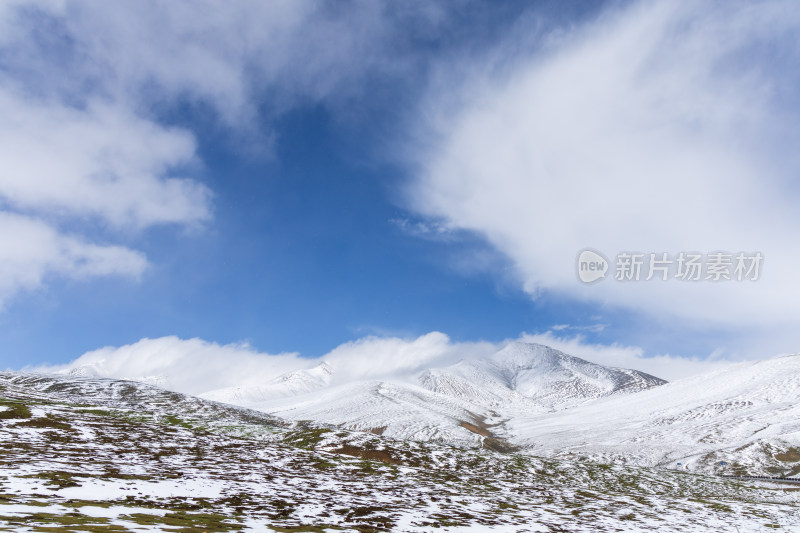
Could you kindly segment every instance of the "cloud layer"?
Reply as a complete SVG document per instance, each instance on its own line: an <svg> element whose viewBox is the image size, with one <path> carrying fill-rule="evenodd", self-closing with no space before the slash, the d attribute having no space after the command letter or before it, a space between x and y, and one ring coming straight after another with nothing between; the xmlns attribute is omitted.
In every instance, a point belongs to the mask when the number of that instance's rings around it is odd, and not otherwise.
<svg viewBox="0 0 800 533"><path fill-rule="evenodd" d="M501 69L479 64L457 94L466 102L453 111L452 94L433 94L427 108L438 111L428 123L438 141L418 153L421 171L410 192L412 207L453 227L476 231L515 262L521 284L534 296L544 290L575 299L609 304L701 327L757 327L771 335L789 328L798 320L796 269L800 256L794 237L800 229L795 212L798 199L796 142L800 139L796 87L800 15L788 1L700 4L676 2L643 2L605 13L592 22L552 39L538 52ZM765 255L763 275L757 283L602 282L588 287L577 282L574 265L577 253L588 246L614 257L618 252L760 251ZM513 57L514 42L509 42L498 56Z"/></svg>
<svg viewBox="0 0 800 533"><path fill-rule="evenodd" d="M333 385L362 380L404 380L425 369L449 366L461 360L485 357L501 349L508 343L517 340L544 344L599 364L641 370L666 379L675 379L716 369L729 362L691 359L669 356L644 357L642 349L632 346L588 344L580 337L570 337L551 332L523 335L519 338L496 343L480 342L455 342L442 332L432 332L416 338L368 337L342 344L319 359L304 358L295 353L269 354L258 352L245 344L221 345L195 338L186 340L172 336L153 339L143 339L135 343L119 347L106 347L86 353L68 364L29 368L25 370L138 380L153 383L171 390L195 395L229 387L262 385L290 371L312 368L324 361L334 369Z"/></svg>
<svg viewBox="0 0 800 533"><path fill-rule="evenodd" d="M101 3L78 0L38 0L30 2L4 2L0 8L0 193L0 211L19 221L28 219L29 238L18 235L28 245L22 250L5 241L0 244L0 255L10 259L0 295L1 304L20 290L40 287L49 276L141 275L147 260L141 252L127 248L130 236L155 225L197 226L212 220L212 192L196 177L203 164L191 122L180 115L186 111L228 131L231 142L245 153L269 154L275 138L271 121L297 105L340 102L360 95L367 77L402 69L405 60L385 61L394 51L397 23L435 23L437 8L409 9L369 1L325 2L302 0L263 2L165 2L154 0ZM55 259L80 256L81 269ZM78 241L89 248L65 255L64 250L76 250ZM50 237L36 238L34 226Z"/></svg>

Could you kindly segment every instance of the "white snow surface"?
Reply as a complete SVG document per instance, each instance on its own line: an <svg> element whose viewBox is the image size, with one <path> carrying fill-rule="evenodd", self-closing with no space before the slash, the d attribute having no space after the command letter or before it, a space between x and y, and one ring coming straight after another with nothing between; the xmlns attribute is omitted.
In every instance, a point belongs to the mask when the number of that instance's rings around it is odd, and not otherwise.
<svg viewBox="0 0 800 533"><path fill-rule="evenodd" d="M747 467L755 467L764 456L800 443L800 353L756 362L739 363L718 371L677 381L631 395L605 398L558 413L529 414L517 412L504 424L504 432L531 450L547 452L561 451L621 458L651 465L694 467L736 461Z"/></svg>

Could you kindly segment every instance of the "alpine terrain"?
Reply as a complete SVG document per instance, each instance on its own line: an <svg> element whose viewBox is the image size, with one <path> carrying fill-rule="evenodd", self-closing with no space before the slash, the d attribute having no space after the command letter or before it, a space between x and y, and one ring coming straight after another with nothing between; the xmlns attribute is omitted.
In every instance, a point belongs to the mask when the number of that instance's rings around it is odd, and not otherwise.
<svg viewBox="0 0 800 533"><path fill-rule="evenodd" d="M800 355L737 365L713 374L670 383L638 371L604 367L541 345L514 343L485 359L470 359L389 379L341 380L342 370L329 361L266 380L263 385L211 391L200 398L166 390L150 383L100 378L81 368L63 375L0 373L0 430L3 440L0 480L0 529L12 531L398 531L757 531L762 528L800 529L800 486L787 479L745 479L741 476L789 477L800 474L800 455L797 399ZM165 377L150 376L148 382L169 383Z"/></svg>

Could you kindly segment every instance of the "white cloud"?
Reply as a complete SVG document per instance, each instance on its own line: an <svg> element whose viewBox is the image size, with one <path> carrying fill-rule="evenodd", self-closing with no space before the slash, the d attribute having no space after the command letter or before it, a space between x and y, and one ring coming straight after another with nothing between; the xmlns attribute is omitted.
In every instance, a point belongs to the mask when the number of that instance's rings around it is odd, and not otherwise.
<svg viewBox="0 0 800 533"><path fill-rule="evenodd" d="M393 224L401 231L409 235L429 240L446 242L456 238L451 228L448 227L435 221L421 220L413 220L409 218L395 218L388 221Z"/></svg>
<svg viewBox="0 0 800 533"><path fill-rule="evenodd" d="M212 219L211 191L192 175L202 166L193 132L161 123L163 117L179 107L213 117L229 131L232 144L243 145L243 152L268 152L274 136L269 121L296 105L351 98L361 94L364 79L375 72L402 68L403 60L382 61L393 54L391 20L434 20L436 14L424 9L411 10L368 1L322 3L309 0L218 2L202 0L194 3L132 0L110 3L75 0L40 0L25 2L4 2L0 7L0 177L0 209L47 225L55 235L66 230L91 250L119 254L116 261L87 260L84 268L58 262L68 256L58 238L41 239L29 245L45 257L32 272L12 268L26 264L28 256L14 256L19 247L0 242L0 254L9 259L0 304L21 290L42 285L49 274L88 277L107 273L140 276L145 259L139 252L92 242L92 236L102 232L111 241L158 224L195 225ZM96 266L113 262L118 268Z"/></svg>
<svg viewBox="0 0 800 533"><path fill-rule="evenodd" d="M745 325L758 326L763 339L797 323L800 286L795 282L800 253L794 240L800 228L795 212L798 200L796 143L800 136L795 88L800 14L791 2L704 4L662 1L640 3L602 15L591 23L561 35L540 53L519 60L505 75L478 62L475 76L456 90L455 74L446 92L433 94L426 110L437 110L426 123L436 133L420 132L429 145L418 153L421 171L411 190L411 205L421 213L481 235L515 263L520 283L534 296L542 289L569 298L618 306L699 328L714 327L735 331ZM663 252L761 251L765 257L761 279L756 283L602 282L587 287L578 282L575 273L575 255L588 246L613 256L622 251ZM514 40L503 51L519 50Z"/></svg>
<svg viewBox="0 0 800 533"><path fill-rule="evenodd" d="M141 275L148 263L142 254L119 246L103 246L87 242L80 238L62 233L41 221L14 214L0 212L0 287L0 303L20 289L34 289L40 287L48 275L55 275L79 278L95 276L118 275L137 277Z"/></svg>
<svg viewBox="0 0 800 533"><path fill-rule="evenodd" d="M337 370L337 379L346 380L406 376L425 368L450 365L462 359L489 355L497 349L497 344L485 342L463 343L453 343L447 335L440 332L432 332L414 339L406 339L394 337L368 337L342 344L321 358Z"/></svg>
<svg viewBox="0 0 800 533"><path fill-rule="evenodd" d="M287 372L314 367L324 360L335 369L335 380L339 383L362 379L403 378L414 372L428 367L451 364L463 358L490 354L498 348L492 343L453 343L445 334L433 332L414 339L368 337L343 344L319 359L302 358L296 353L285 353L274 355L255 351L245 343L222 345L196 338L186 340L173 336L151 339L146 338L132 344L116 347L106 347L86 353L69 363L61 365L48 365L25 369L31 371L65 373L77 370L84 375L145 381L155 383L168 389L195 395L222 388L263 384Z"/></svg>
<svg viewBox="0 0 800 533"><path fill-rule="evenodd" d="M122 107L94 102L81 110L54 102L22 97L0 81L0 195L0 230L5 236L0 242L4 276L0 285L0 307L20 291L41 287L53 275L78 279L112 275L140 278L148 262L142 253L119 245L96 242L88 235L92 228L108 229L110 240L159 223L194 225L210 218L210 191L198 182L172 175L174 170L183 168L195 161L194 138L186 132L164 127L136 116Z"/></svg>
<svg viewBox="0 0 800 533"><path fill-rule="evenodd" d="M118 227L141 228L160 223L193 223L209 218L209 190L197 182L170 176L171 170L192 163L195 156L195 141L188 132L163 127L133 115L128 110L94 103L80 110L55 103L36 102L0 89L0 114L5 118L0 125L0 196L13 208L56 216L91 216Z"/></svg>
<svg viewBox="0 0 800 533"><path fill-rule="evenodd" d="M524 334L519 338L496 343L484 342L454 342L444 333L432 332L415 338L368 337L342 344L318 359L303 358L296 353L269 354L256 351L246 344L221 345L196 338L185 340L173 336L143 340L120 347L106 347L89 352L66 364L28 368L24 370L63 373L77 371L85 375L152 382L170 390L197 395L207 392L237 386L262 385L288 372L314 367L324 361L334 369L333 384L372 379L405 380L424 369L448 366L461 360L487 357L515 340L544 344L599 364L641 370L666 379L674 379L713 370L731 362L712 358L704 360L665 355L645 358L641 348L630 346L591 344L579 336L567 337L552 333Z"/></svg>
<svg viewBox="0 0 800 533"><path fill-rule="evenodd" d="M599 333L605 329L605 325L598 323L599 324L583 325L557 324L550 327L551 331L582 331L594 333Z"/></svg>
<svg viewBox="0 0 800 533"><path fill-rule="evenodd" d="M85 375L147 381L152 381L168 389L190 394L197 394L218 388L261 383L291 370L311 366L317 362L301 358L296 354L271 355L254 351L247 344L235 344L221 345L195 338L186 340L171 336L154 339L142 339L135 343L118 347L106 347L86 353L71 363L64 365L28 368L33 371L62 372L78 369Z"/></svg>

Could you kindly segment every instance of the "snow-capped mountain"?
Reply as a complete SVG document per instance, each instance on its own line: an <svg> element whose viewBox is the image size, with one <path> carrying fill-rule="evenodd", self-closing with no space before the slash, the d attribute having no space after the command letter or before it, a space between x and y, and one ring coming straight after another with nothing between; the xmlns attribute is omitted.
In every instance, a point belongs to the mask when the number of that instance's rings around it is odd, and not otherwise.
<svg viewBox="0 0 800 533"><path fill-rule="evenodd" d="M326 363L312 369L292 372L261 386L217 390L201 396L205 398L250 407L292 420L313 420L353 429L371 431L398 438L421 440L436 440L453 444L472 446L503 446L493 436L493 428L508 419L509 413L542 413L568 408L597 398L643 390L666 382L657 378L634 370L603 367L539 344L513 343L486 359L465 360L447 367L429 369L401 378L337 383L335 369Z"/></svg>
<svg viewBox="0 0 800 533"><path fill-rule="evenodd" d="M491 408L500 408L510 405L527 406L537 411L543 407L549 410L559 410L612 394L637 391L667 383L659 378L634 370L605 367L564 353L544 345L529 343L512 343L489 358L463 361L446 368L428 370L419 376L418 381L424 387L435 392L459 398Z"/></svg>

